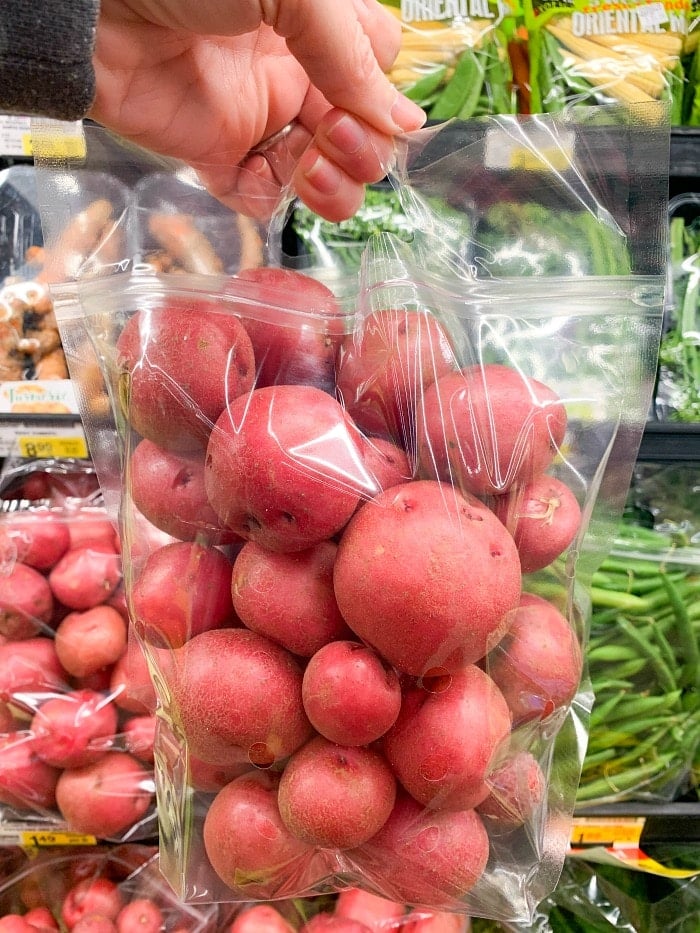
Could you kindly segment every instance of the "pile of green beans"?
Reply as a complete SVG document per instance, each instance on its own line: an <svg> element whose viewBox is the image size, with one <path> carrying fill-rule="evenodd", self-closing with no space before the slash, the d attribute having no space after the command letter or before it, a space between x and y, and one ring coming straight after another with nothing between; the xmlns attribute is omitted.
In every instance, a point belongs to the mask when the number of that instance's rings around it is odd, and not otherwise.
<svg viewBox="0 0 700 933"><path fill-rule="evenodd" d="M595 700L590 719L589 742L577 798L578 805L629 800L669 800L695 786L700 752L700 549L683 548L683 558L670 537L656 530L622 525L616 546L593 577L591 630L587 648L588 668Z"/></svg>

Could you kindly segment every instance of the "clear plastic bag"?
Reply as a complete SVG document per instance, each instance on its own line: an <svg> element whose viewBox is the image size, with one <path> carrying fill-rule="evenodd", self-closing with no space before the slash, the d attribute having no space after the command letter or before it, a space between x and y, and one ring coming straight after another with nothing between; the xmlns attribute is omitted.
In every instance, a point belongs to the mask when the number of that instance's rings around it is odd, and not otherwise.
<svg viewBox="0 0 700 933"><path fill-rule="evenodd" d="M344 277L338 296L312 273L286 267L283 245L270 236L265 265L222 276L145 272L125 258L123 273L78 283L58 301L64 337L88 334L112 399L118 453L90 445L118 507L130 614L154 679L160 726L155 747L162 871L182 898L194 901L276 900L358 887L418 907L522 921L555 885L566 850L591 701L583 667L591 575L608 547L626 492L652 389L663 298L664 154L669 127L615 114L609 127L599 107L593 124L589 115L447 124L404 139L392 179L413 228L408 241L381 233L368 241L358 277ZM477 238L454 238L454 212L477 221L498 196L586 210L631 256L626 274L497 275ZM148 544L148 525L177 539L163 546Z"/></svg>

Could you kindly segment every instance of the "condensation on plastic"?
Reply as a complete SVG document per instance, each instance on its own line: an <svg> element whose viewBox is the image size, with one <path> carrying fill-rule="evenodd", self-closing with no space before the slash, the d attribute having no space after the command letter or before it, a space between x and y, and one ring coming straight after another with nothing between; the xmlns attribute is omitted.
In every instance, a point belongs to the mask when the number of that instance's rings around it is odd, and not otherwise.
<svg viewBox="0 0 700 933"><path fill-rule="evenodd" d="M382 234L369 240L355 285L309 310L301 283L259 286L247 276L162 274L128 265L120 274L78 282L69 301L57 301L65 342L71 348L73 332L87 334L102 366L114 413L116 451L102 461L102 479L118 508L130 611L155 683L159 722L155 753L162 869L180 897L192 902L294 898L358 885L402 903L523 922L556 884L566 850L592 700L579 664L588 622L590 576L609 546L627 489L651 394L662 311L667 125L634 120L608 126L599 107L594 120L587 111L548 118L487 120L476 128L449 124L404 139L392 178L415 228L410 243ZM385 828L364 839L352 817L333 840L306 844L278 825L272 835L277 867L222 853L210 831L229 817L217 787L275 789L311 732L299 702L305 645L283 650L243 627L232 611L238 560L263 544L252 566L325 547L333 553L334 641L346 637L373 645L417 705L436 706L435 724L446 724L457 759L483 729L488 760L467 805L465 762L452 766L462 810L441 809L445 764L415 748L417 777L393 729L391 759L405 789ZM495 275L478 240L455 241L444 205L477 219L497 199L543 201L555 212L576 207L618 234L630 257L628 274ZM522 576L513 536L525 491L540 474L569 487L581 516L562 551ZM546 685L514 689L520 587L540 611L556 616L569 682L565 697ZM217 748L217 725L232 722L237 703L273 711L278 672L272 680L224 646L244 642L264 645L268 659L281 656L295 686L277 724ZM457 714L440 704L468 681L494 692L476 702L476 719L457 701ZM303 356L265 367L281 337L294 346L302 339ZM381 525L397 506L410 531L383 539ZM184 662L198 645L215 645L197 678ZM151 544L142 529L152 523L170 535L179 520L175 542ZM366 621L391 618L395 634L367 633ZM291 591L276 576L266 592L289 602ZM385 778L388 766L373 744L364 751ZM529 764L527 787L504 765ZM312 816L326 803L323 787L312 788ZM458 386L443 398L432 384L444 378ZM233 334L234 348L216 349L223 330ZM496 388L503 380L514 391L498 402ZM330 349L336 362L331 370L318 365ZM411 647L413 623L427 645ZM241 838L241 827L224 834L227 846ZM270 837L264 832L250 840L256 850ZM503 557L498 571L476 571ZM273 241L271 255L282 259L285 251ZM469 533L473 520L490 535ZM79 168L64 169L79 186ZM221 539L227 530L248 541ZM150 445L152 471L142 466Z"/></svg>
<svg viewBox="0 0 700 933"><path fill-rule="evenodd" d="M0 706L3 716L0 734L0 822L15 832L34 829L72 832L117 842L153 838L157 835L152 747L156 725L153 686L140 647L129 638L117 532L103 507L73 498L55 503L48 499L0 513L0 668Z"/></svg>
<svg viewBox="0 0 700 933"><path fill-rule="evenodd" d="M193 933L216 933L224 929L222 913L216 905L194 906L184 904L176 898L159 871L157 848L151 845L131 843L127 846L103 847L63 846L32 853L18 849L14 853L9 871L0 877L0 914L4 917L16 914L23 915L35 907L45 907L62 929L66 923L62 909L66 896L78 885L77 894L92 881L103 878L116 886L115 892L110 886L103 889L107 894L102 901L104 905L125 907L135 901L145 900L160 910L162 930L166 932L185 929ZM69 909L80 915L81 903L70 900Z"/></svg>

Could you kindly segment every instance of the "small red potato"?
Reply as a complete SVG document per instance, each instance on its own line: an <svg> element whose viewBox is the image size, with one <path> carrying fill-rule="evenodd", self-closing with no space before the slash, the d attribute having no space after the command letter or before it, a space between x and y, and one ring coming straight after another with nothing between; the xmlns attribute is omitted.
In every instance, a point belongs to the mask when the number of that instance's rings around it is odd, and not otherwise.
<svg viewBox="0 0 700 933"><path fill-rule="evenodd" d="M546 794L546 779L538 762L530 752L521 750L509 757L488 775L487 782L490 788L488 796L476 807L477 811L484 820L487 826L496 826L509 830L521 826L529 820L540 805Z"/></svg>
<svg viewBox="0 0 700 933"><path fill-rule="evenodd" d="M282 915L276 908L269 904L261 903L248 907L238 914L228 928L227 933L295 933L295 928Z"/></svg>
<svg viewBox="0 0 700 933"><path fill-rule="evenodd" d="M41 933L50 933L50 931L59 931L58 925L50 910L46 907L37 907L28 911L24 916L24 920L37 931L41 931Z"/></svg>
<svg viewBox="0 0 700 933"><path fill-rule="evenodd" d="M145 654L135 638L129 638L125 651L117 661L112 669L109 687L109 693L116 705L121 709L131 713L142 714L152 713L156 707L156 694Z"/></svg>
<svg viewBox="0 0 700 933"><path fill-rule="evenodd" d="M74 518L67 522L70 542L70 550L89 545L102 545L115 551L119 551L119 538L113 523L107 519L101 511L97 514L89 509L81 509Z"/></svg>
<svg viewBox="0 0 700 933"><path fill-rule="evenodd" d="M121 579L121 560L119 555L111 548L106 545L91 543L68 551L57 563L50 572L48 579L54 597L71 610L86 610L106 602L116 589Z"/></svg>
<svg viewBox="0 0 700 933"><path fill-rule="evenodd" d="M0 572L0 635L13 640L23 640L35 636L51 621L54 605L52 592L45 577L31 566L16 562L7 573Z"/></svg>
<svg viewBox="0 0 700 933"><path fill-rule="evenodd" d="M236 534L223 528L207 498L204 482L204 455L202 451L174 451L161 448L147 438L138 443L130 458L126 481L133 503L146 519L156 527L174 538L186 541L195 540L213 545L229 544L239 540Z"/></svg>
<svg viewBox="0 0 700 933"><path fill-rule="evenodd" d="M514 725L534 720L545 719L570 702L578 689L582 667L581 649L575 634L565 617L550 602L532 594L524 593L507 634L486 659L486 669L500 689L512 713Z"/></svg>
<svg viewBox="0 0 700 933"><path fill-rule="evenodd" d="M61 772L56 788L56 800L60 813L73 831L96 836L105 840L117 836L138 823L147 813L153 802L154 790L152 773L127 752L109 751L94 762L81 768L67 769Z"/></svg>
<svg viewBox="0 0 700 933"><path fill-rule="evenodd" d="M254 770L246 752L241 751L237 760L233 760L235 756L231 755L231 762L228 766L214 765L205 762L188 752L188 783L196 790L206 793L216 793L229 783L242 775Z"/></svg>
<svg viewBox="0 0 700 933"><path fill-rule="evenodd" d="M241 536L271 550L292 551L303 550L336 534L346 523L356 508L361 496L373 495L377 488L363 461L356 430L337 401L325 392L312 386L279 385L254 390L249 396L234 400L218 420L210 437L205 464L205 482L209 500L222 522Z"/></svg>
<svg viewBox="0 0 700 933"><path fill-rule="evenodd" d="M377 833L390 814L394 804L396 792L395 778L383 757L373 749L337 745L318 735L291 757L282 774L279 789L279 810L284 823L293 835L312 845L328 848L349 849L361 845Z"/></svg>
<svg viewBox="0 0 700 933"><path fill-rule="evenodd" d="M149 764L154 764L154 745L158 719L155 715L134 715L125 720L121 729L123 742L126 750L140 761Z"/></svg>
<svg viewBox="0 0 700 933"><path fill-rule="evenodd" d="M244 629L220 629L202 633L172 652L173 664L171 687L174 707L187 742L194 755L208 763L226 766L240 761L241 753L246 754L251 764L266 767L289 756L309 738L313 731L304 711L301 698L302 670L293 655L269 639Z"/></svg>
<svg viewBox="0 0 700 933"><path fill-rule="evenodd" d="M341 917L357 921L375 931L398 926L396 922L405 915L406 909L404 904L377 895L359 888L348 888L340 891L336 900L334 911L335 917Z"/></svg>
<svg viewBox="0 0 700 933"><path fill-rule="evenodd" d="M118 933L159 933L164 927L164 915L157 903L152 898L138 897L123 906L116 918L116 926Z"/></svg>
<svg viewBox="0 0 700 933"><path fill-rule="evenodd" d="M495 498L494 511L511 532L516 543L523 573L531 573L546 567L565 552L576 536L581 523L581 510L577 499L566 484L554 477L542 473L523 487L513 486L507 494Z"/></svg>
<svg viewBox="0 0 700 933"><path fill-rule="evenodd" d="M282 384L309 384L333 395L335 388L335 360L337 348L342 338L344 323L339 302L331 290L323 283L295 270L271 267L258 267L243 270L230 282L229 291L245 297L246 317L242 320L253 346L257 369L256 385L260 387Z"/></svg>
<svg viewBox="0 0 700 933"><path fill-rule="evenodd" d="M148 557L133 586L132 601L135 625L145 640L161 647L180 647L189 639L205 631L237 623L231 599L231 564L221 551L195 542L176 542L159 548Z"/></svg>
<svg viewBox="0 0 700 933"><path fill-rule="evenodd" d="M55 809L55 794L60 771L40 759L34 749L34 737L25 730L0 735L0 802L19 810L40 812Z"/></svg>
<svg viewBox="0 0 700 933"><path fill-rule="evenodd" d="M19 914L8 914L0 918L0 933L35 933L35 927L26 921L25 917Z"/></svg>
<svg viewBox="0 0 700 933"><path fill-rule="evenodd" d="M53 638L37 637L0 645L0 699L4 702L12 701L15 705L22 705L20 695L59 692L64 692L69 677L61 664L56 653Z"/></svg>
<svg viewBox="0 0 700 933"><path fill-rule="evenodd" d="M277 642L296 655L308 658L330 641L352 635L337 607L333 585L333 568L338 546L330 541L324 541L308 549L291 553L273 552L250 540L245 544L235 559L231 581L231 596L237 615L248 628Z"/></svg>
<svg viewBox="0 0 700 933"><path fill-rule="evenodd" d="M334 569L334 592L342 615L354 633L400 671L417 676L432 672L455 670L484 656L505 634L511 612L517 607L521 586L520 565L514 541L493 512L473 496L461 494L447 485L425 480L403 484L384 491L357 511L341 537Z"/></svg>
<svg viewBox="0 0 700 933"><path fill-rule="evenodd" d="M35 738L34 746L36 754L47 763L59 768L77 768L94 761L112 747L117 729L117 711L111 700L100 693L85 689L54 696L41 703L31 721L31 730Z"/></svg>
<svg viewBox="0 0 700 933"><path fill-rule="evenodd" d="M488 837L482 821L474 810L458 811L434 811L425 809L407 794L399 794L393 811L381 830L369 841L352 852L353 861L370 876L386 879L387 894L397 901L439 909L463 907L464 897L484 873L489 853Z"/></svg>
<svg viewBox="0 0 700 933"><path fill-rule="evenodd" d="M478 667L470 664L452 675L429 681L405 691L400 713L395 724L383 738L382 747L391 766L402 785L417 801L434 810L468 810L485 798L489 792L486 779L498 754L503 752L510 737L511 725L510 712L502 695L492 680Z"/></svg>
<svg viewBox="0 0 700 933"><path fill-rule="evenodd" d="M306 713L313 727L327 739L340 745L356 746L369 744L380 738L395 722L401 706L401 690L398 675L369 647L353 641L337 640L322 647L309 661L304 672L302 684L302 697Z"/></svg>
<svg viewBox="0 0 700 933"><path fill-rule="evenodd" d="M527 483L548 467L563 442L567 421L566 409L552 389L513 368L497 364L483 364L469 367L442 377L425 390L419 426L418 448L420 469L425 476L450 482L476 495L497 495L505 493L515 483Z"/></svg>
<svg viewBox="0 0 700 933"><path fill-rule="evenodd" d="M72 933L117 933L117 928L115 923L110 919L100 914L90 914L81 918L72 929Z"/></svg>
<svg viewBox="0 0 700 933"><path fill-rule="evenodd" d="M0 530L0 551L5 554L7 549L12 548L16 560L39 571L48 571L69 548L70 540L69 530L65 522L49 510L38 509L34 511L11 513L3 519L3 526Z"/></svg>
<svg viewBox="0 0 700 933"><path fill-rule="evenodd" d="M107 605L98 605L83 611L75 611L68 614L58 625L55 635L55 646L58 657L65 670L75 677L84 678L96 674L103 669L116 663L125 650L127 642L127 623L117 610Z"/></svg>
<svg viewBox="0 0 700 933"><path fill-rule="evenodd" d="M406 452L388 439L380 437L365 438L362 449L364 461L368 471L375 479L378 492L411 480L413 476L413 469Z"/></svg>
<svg viewBox="0 0 700 933"><path fill-rule="evenodd" d="M215 872L230 889L249 900L274 898L279 890L289 897L294 895L284 885L299 862L308 868L313 855L311 847L290 833L282 821L278 807L278 793L279 775L268 771L255 771L240 777L227 785L217 794L207 812L203 825L203 836L206 853Z"/></svg>
<svg viewBox="0 0 700 933"><path fill-rule="evenodd" d="M376 311L367 318L360 334L346 336L338 354L337 377L338 396L357 425L368 434L391 438L408 452L415 451L416 412L423 389L457 368L452 346L447 333L437 319L427 311L397 308Z"/></svg>
<svg viewBox="0 0 700 933"><path fill-rule="evenodd" d="M166 449L183 451L205 447L211 427L230 400L251 390L255 376L255 364L251 342L242 324L223 303L171 298L166 306L139 311L127 322L117 342L118 364L123 372L122 406L132 428L139 434Z"/></svg>
<svg viewBox="0 0 700 933"><path fill-rule="evenodd" d="M470 918L462 914L443 911L428 911L417 909L410 914L409 918L402 928L402 933L470 933L471 927Z"/></svg>
<svg viewBox="0 0 700 933"><path fill-rule="evenodd" d="M118 885L113 881L105 877L87 877L73 885L66 895L61 908L61 917L69 930L73 929L80 920L91 915L98 915L113 921L117 917L124 904L124 899Z"/></svg>
<svg viewBox="0 0 700 933"><path fill-rule="evenodd" d="M360 921L352 918L340 916L329 912L319 912L307 921L301 928L302 933L367 933L371 928Z"/></svg>

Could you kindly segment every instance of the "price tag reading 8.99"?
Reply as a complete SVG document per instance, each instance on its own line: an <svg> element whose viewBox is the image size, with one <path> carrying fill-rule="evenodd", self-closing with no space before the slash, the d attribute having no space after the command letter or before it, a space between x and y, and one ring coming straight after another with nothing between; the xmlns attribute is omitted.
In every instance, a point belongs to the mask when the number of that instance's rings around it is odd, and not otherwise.
<svg viewBox="0 0 700 933"><path fill-rule="evenodd" d="M80 436L20 436L17 440L20 457L31 459L58 458L88 459L88 451L85 439Z"/></svg>

